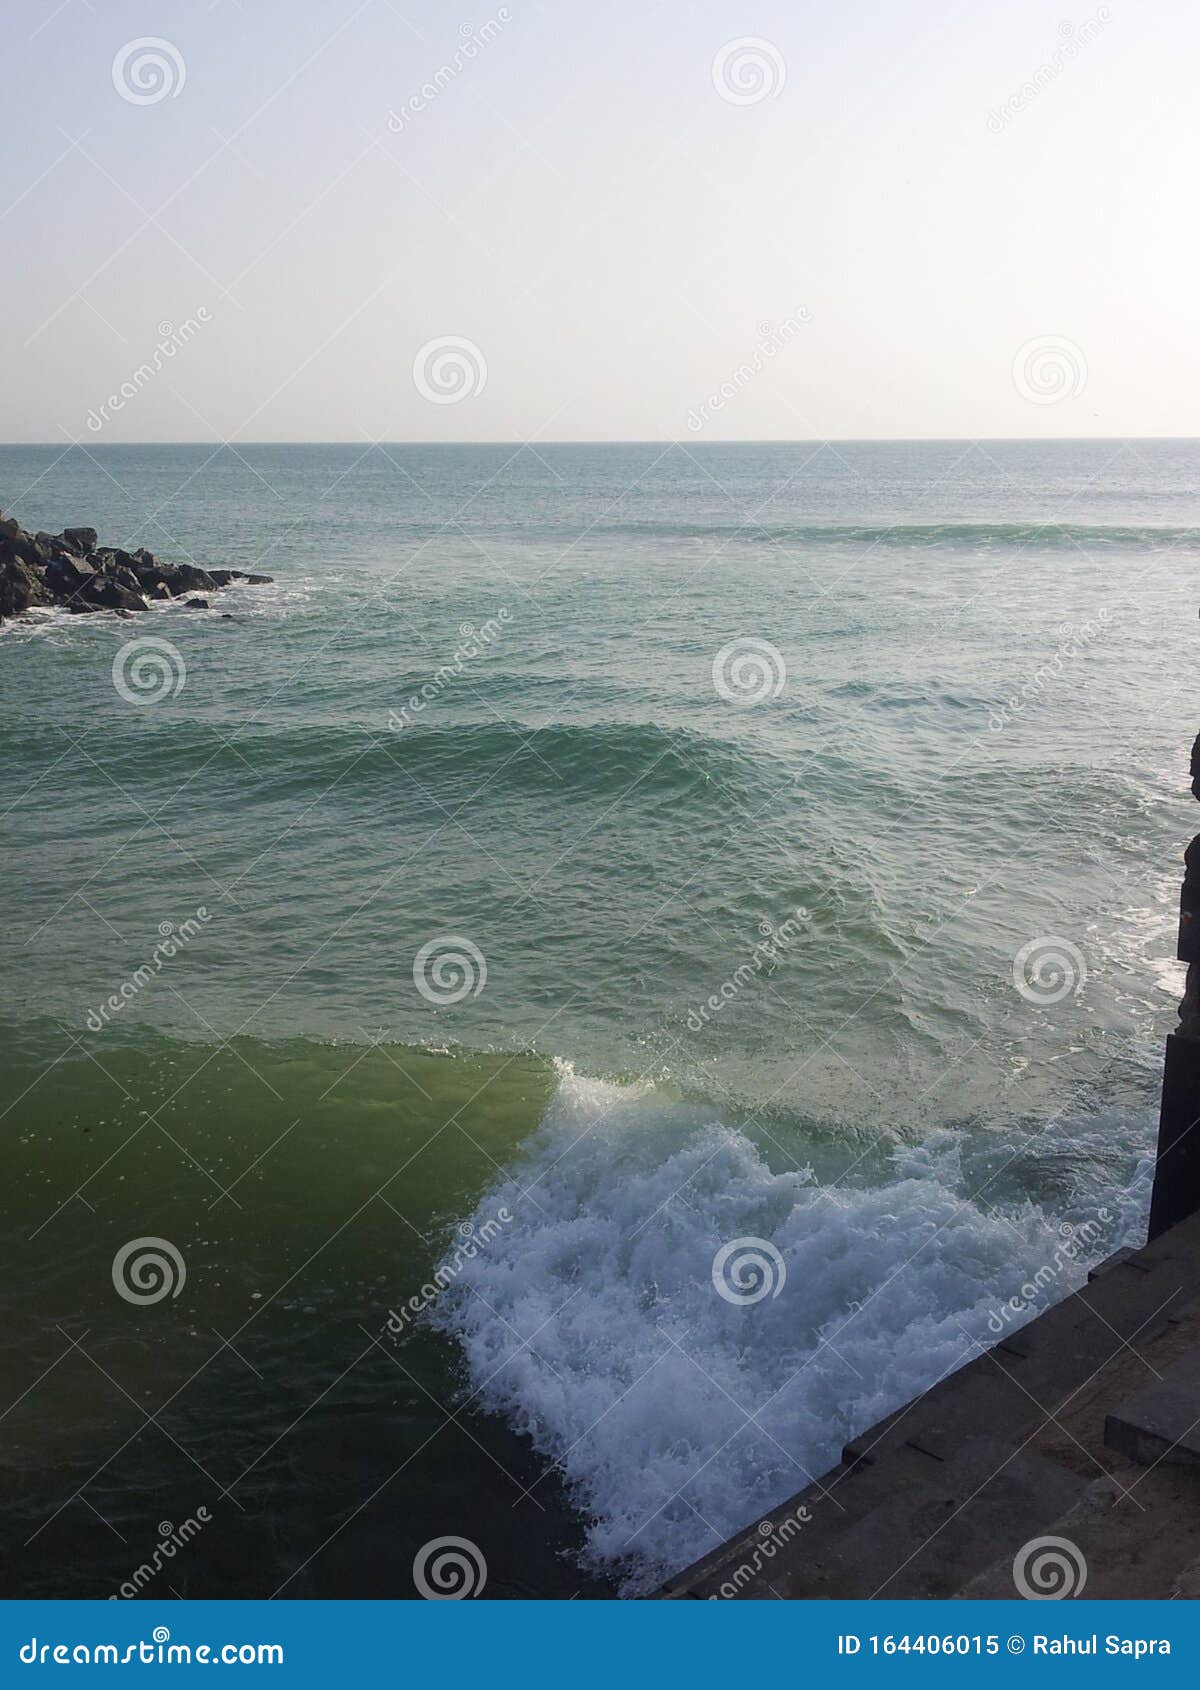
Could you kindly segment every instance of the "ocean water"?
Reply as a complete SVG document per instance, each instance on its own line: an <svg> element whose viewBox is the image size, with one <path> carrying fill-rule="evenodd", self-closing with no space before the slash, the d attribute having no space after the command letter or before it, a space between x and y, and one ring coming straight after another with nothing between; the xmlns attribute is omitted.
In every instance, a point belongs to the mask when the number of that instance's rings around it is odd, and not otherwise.
<svg viewBox="0 0 1200 1690"><path fill-rule="evenodd" d="M201 1527L143 1583L147 1595L412 1596L417 1552L444 1536L471 1540L493 1596L637 1594L769 1511L836 1461L843 1441L1081 1281L1090 1262L1144 1234L1161 1044L1182 985L1173 950L1181 851L1196 824L1187 786L1200 567L1200 443L718 444L671 446L328 446L0 448L0 506L32 529L91 522L109 542L272 574L275 583L127 620L42 613L0 631L5 869L0 940L3 1579L7 1594L110 1595L186 1520ZM154 1239L176 1294L129 1302L113 1259L134 1240Z"/></svg>

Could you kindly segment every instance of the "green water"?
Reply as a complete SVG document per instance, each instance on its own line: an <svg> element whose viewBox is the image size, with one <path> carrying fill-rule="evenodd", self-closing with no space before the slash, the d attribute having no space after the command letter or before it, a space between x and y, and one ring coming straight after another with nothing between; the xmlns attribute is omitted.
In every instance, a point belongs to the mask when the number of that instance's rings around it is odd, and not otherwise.
<svg viewBox="0 0 1200 1690"><path fill-rule="evenodd" d="M1195 823L1185 781L1200 540L1200 448L1191 442L789 447L324 448L0 449L0 504L32 528L92 522L107 540L274 575L272 588L232 590L204 614L167 606L143 622L43 616L0 633L5 864L0 935L4 1368L3 1576L10 1593L106 1596L153 1550L160 1525L213 1515L160 1579L186 1595L410 1595L421 1545L452 1534L479 1544L492 1596L642 1590L798 1489L856 1432L955 1364L1068 1227L1105 1213L1098 1254L1144 1226L1161 1037L1173 1017L1178 856ZM713 1294L714 1252L743 1235L772 1240L789 1268L786 1293L743 1310ZM167 1240L186 1266L178 1296L131 1304L114 1287L113 1257L139 1238ZM420 1320L389 1334L388 1317L503 1206L512 1217ZM172 691L141 699L113 684L131 640L165 639ZM1022 947L1050 940L1074 973L1043 1002L1013 981ZM721 653L747 639L770 647L762 697L731 697ZM469 959L463 990L422 991L419 960L427 946Z"/></svg>

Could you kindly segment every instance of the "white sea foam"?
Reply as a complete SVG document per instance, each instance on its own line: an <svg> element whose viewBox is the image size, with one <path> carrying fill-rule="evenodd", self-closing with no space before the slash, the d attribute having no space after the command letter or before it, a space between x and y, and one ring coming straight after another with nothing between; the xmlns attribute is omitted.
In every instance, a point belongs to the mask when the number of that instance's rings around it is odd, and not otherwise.
<svg viewBox="0 0 1200 1690"><path fill-rule="evenodd" d="M664 1101L657 1093L582 1079L565 1070L551 1109L514 1178L484 1197L479 1214L506 1203L515 1222L467 1267L435 1318L460 1340L479 1402L508 1419L562 1473L575 1504L588 1522L585 1563L622 1574L627 1592L642 1591L781 1502L836 1463L843 1442L997 1339L993 1316L1039 1268L1061 1257L1065 1226L1107 1217L1082 1254L1038 1296L1042 1307L1082 1282L1087 1265L1133 1237L1144 1221L1150 1162L1130 1151L1125 1177L1063 1201L1053 1214L1024 1199L1000 1208L973 1193L1014 1153L988 1144L983 1174L964 1134L938 1130L923 1145L893 1151L890 1180L870 1187L819 1184L808 1169L774 1173L749 1139L704 1110ZM731 1304L713 1289L712 1258L721 1245L746 1236L772 1241L787 1265L783 1291L748 1305ZM1087 1146L1059 1123L1053 1150L1056 1163Z"/></svg>

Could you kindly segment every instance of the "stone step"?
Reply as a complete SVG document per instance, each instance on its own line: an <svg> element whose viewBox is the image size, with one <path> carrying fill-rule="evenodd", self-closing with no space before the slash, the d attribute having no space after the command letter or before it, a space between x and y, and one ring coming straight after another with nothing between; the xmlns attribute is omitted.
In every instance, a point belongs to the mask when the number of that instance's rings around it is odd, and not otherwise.
<svg viewBox="0 0 1200 1690"><path fill-rule="evenodd" d="M1107 1447L1146 1467L1162 1462L1191 1465L1200 1463L1200 1346L1195 1347L1156 1376L1152 1376L1105 1418L1104 1440Z"/></svg>
<svg viewBox="0 0 1200 1690"><path fill-rule="evenodd" d="M1010 1600L1029 1592L1099 1600L1128 1599L1139 1600L1200 1595L1200 1472L1182 1473L1165 1465L1154 1471L1127 1467L1093 1481L1071 1507L1019 1544L1006 1543L986 1570L966 1580L955 1596L970 1600ZM1016 1582L1019 1569L1025 1588Z"/></svg>

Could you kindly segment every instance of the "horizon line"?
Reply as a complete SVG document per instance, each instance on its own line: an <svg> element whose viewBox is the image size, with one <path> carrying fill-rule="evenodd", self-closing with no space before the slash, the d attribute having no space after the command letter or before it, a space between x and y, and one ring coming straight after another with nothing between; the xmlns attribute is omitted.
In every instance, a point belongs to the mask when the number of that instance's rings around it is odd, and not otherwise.
<svg viewBox="0 0 1200 1690"><path fill-rule="evenodd" d="M220 439L101 441L0 441L0 450L58 449L65 455L73 448L88 451L100 448L182 447L345 446L457 447L462 448L499 447L541 449L559 446L778 446L946 444L955 445L1020 443L1030 445L1152 443L1200 443L1200 435L1131 434L1034 436L1023 435L879 436L825 436L742 439L723 437L671 437L667 438L615 437L603 438L446 440L442 439L274 439L248 440Z"/></svg>

